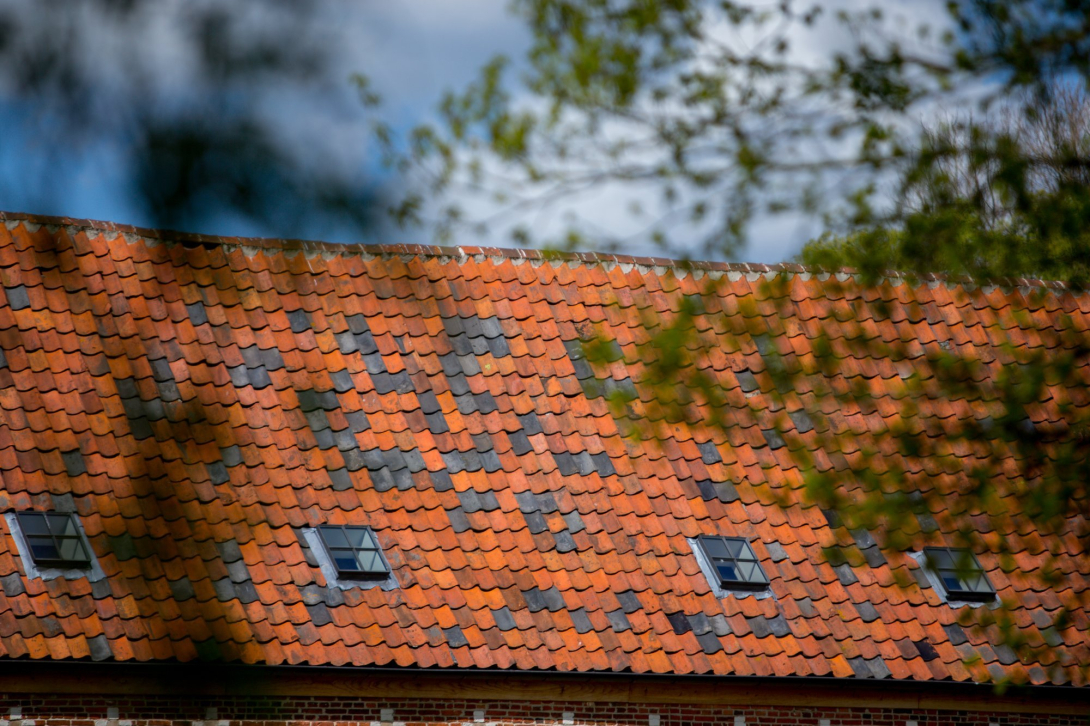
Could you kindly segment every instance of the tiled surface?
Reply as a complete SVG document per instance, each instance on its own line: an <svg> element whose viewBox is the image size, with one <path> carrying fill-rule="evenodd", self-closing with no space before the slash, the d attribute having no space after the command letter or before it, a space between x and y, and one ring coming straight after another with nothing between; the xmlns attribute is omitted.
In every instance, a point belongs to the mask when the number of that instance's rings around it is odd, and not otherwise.
<svg viewBox="0 0 1090 726"><path fill-rule="evenodd" d="M0 538L0 654L14 658L162 659L292 663L979 680L1016 671L1042 683L1042 664L1017 664L1011 652L955 625L956 613L926 587L895 588L894 570L917 567L907 554L835 569L821 559L821 547L840 537L817 509L773 506L763 483L798 481L779 439L752 419L769 384L756 343L711 365L740 412L730 440L704 440L680 426L661 449L622 439L600 393L615 388L639 393L644 369L636 353L641 309L671 310L699 284L668 269L601 262L523 260L524 253L436 256L400 246L387 254L279 251L275 244L186 246L76 226L42 227L10 218L0 229L0 510L77 510L107 580L27 580L6 526ZM926 321L907 319L923 350L942 343L987 349L1000 329L1020 346L1004 316L1004 293L928 285L880 292L907 311L917 302ZM397 589L329 588L298 532L326 522L371 525L396 573ZM1014 573L1005 576L992 556L979 557L1001 596L1019 600L1018 626L1036 639L1060 604L1075 602L1090 567L1075 538L1063 538L1071 563L1061 586L1047 591L1032 578L1044 546L1040 537L1025 536ZM685 539L703 534L749 537L771 581L772 598L714 597ZM806 353L813 324L833 309L819 281L795 277L791 344ZM587 325L615 337L624 357L605 372L592 370L574 345ZM1078 611L1074 626L1058 635L1057 657L1090 664L1086 613ZM1085 327L1090 301L1053 291L1039 314L1066 309ZM747 276L735 274L719 303L728 312L755 296ZM798 417L787 446L815 441L809 420ZM852 413L848 429L864 431L873 419ZM742 333L750 321L738 312L726 319ZM1082 683L1073 666L1056 679Z"/></svg>

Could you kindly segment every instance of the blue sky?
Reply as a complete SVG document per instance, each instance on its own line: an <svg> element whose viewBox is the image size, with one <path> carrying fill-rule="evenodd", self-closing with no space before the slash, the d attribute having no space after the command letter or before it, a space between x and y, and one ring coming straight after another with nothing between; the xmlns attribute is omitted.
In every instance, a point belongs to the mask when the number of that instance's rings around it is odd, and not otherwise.
<svg viewBox="0 0 1090 726"><path fill-rule="evenodd" d="M380 114L397 128L406 129L431 117L442 91L464 87L486 61L498 52L518 59L530 42L524 26L497 0L417 0L395 3L316 2L308 27L298 32L327 52L329 62L319 77L286 84L275 78L252 80L205 97L181 30L194 7L213 7L208 0L164 0L149 4L139 21L124 25L90 16L72 23L80 34L79 70L92 92L58 112L8 78L0 80L0 210L100 219L153 227L156 222L132 192L140 187L131 170L132 145L123 122L129 110L145 108L186 111L208 101L207 115L237 106L258 114L289 152L301 179L329 174L380 194L397 183L378 163L368 135L368 121L349 80L352 73L367 73L383 100ZM364 230L333 215L313 213L291 221L274 215L264 220L219 210L180 217L180 227L211 234L258 236L298 236L342 242L429 242L426 231L392 229L381 225ZM791 218L759 219L743 259L771 262L790 258L819 229ZM625 200L605 190L572 203L594 211L602 225L624 224ZM259 30L272 24L264 3L239 4L239 28ZM47 5L14 5L22 21L48 32L58 21L38 9ZM509 244L497 229L486 238L463 237L454 241L466 244ZM548 225L539 214L528 221Z"/></svg>

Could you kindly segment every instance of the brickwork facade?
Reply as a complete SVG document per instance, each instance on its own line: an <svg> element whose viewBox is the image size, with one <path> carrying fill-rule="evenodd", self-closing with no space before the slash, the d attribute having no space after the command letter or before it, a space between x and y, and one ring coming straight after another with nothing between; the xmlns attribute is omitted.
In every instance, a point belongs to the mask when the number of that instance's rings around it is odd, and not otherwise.
<svg viewBox="0 0 1090 726"><path fill-rule="evenodd" d="M395 726L505 726L509 724L532 724L546 726L766 726L1035 726L1085 726L1090 723L1090 713L1083 716L869 707L736 706L545 701L479 701L456 699L385 700L350 697L257 697L201 698L141 696L31 695L0 695L1 726L271 726L275 724L312 724L323 726L368 726L391 723Z"/></svg>

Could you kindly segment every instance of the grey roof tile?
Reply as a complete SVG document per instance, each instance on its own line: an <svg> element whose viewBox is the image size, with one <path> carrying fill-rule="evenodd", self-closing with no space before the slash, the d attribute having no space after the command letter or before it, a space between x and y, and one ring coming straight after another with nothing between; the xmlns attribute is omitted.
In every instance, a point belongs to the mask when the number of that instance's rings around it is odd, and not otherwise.
<svg viewBox="0 0 1090 726"><path fill-rule="evenodd" d="M968 642L968 639L964 631L961 626L955 623L942 626L950 640L950 643L955 646Z"/></svg>
<svg viewBox="0 0 1090 726"><path fill-rule="evenodd" d="M577 632L582 633L591 632L594 628L584 608L580 608L569 612L571 618Z"/></svg>
<svg viewBox="0 0 1090 726"><path fill-rule="evenodd" d="M564 608L565 604L563 597L559 590L554 586L542 591L542 595L549 610L554 612Z"/></svg>
<svg viewBox="0 0 1090 726"><path fill-rule="evenodd" d="M455 531L459 533L467 531L471 529L469 521L461 507L456 507L447 511L447 514Z"/></svg>
<svg viewBox="0 0 1090 726"><path fill-rule="evenodd" d="M549 529L542 514L538 511L523 512L523 514L531 533L536 534L543 533Z"/></svg>
<svg viewBox="0 0 1090 726"><path fill-rule="evenodd" d="M541 591L537 587L533 587L527 590L521 592L528 608L531 612L537 612L541 610L546 609L547 605L544 597Z"/></svg>
<svg viewBox="0 0 1090 726"><path fill-rule="evenodd" d="M715 614L709 618L712 630L716 635L721 637L732 633L732 629L730 626L729 622L723 614Z"/></svg>
<svg viewBox="0 0 1090 726"><path fill-rule="evenodd" d="M578 468L574 459L570 453L566 452L557 453L553 451L553 457L562 476L573 476L578 472Z"/></svg>
<svg viewBox="0 0 1090 726"><path fill-rule="evenodd" d="M216 542L216 547L220 554L222 560L226 563L238 561L243 559L239 546L236 540L232 539L224 542Z"/></svg>
<svg viewBox="0 0 1090 726"><path fill-rule="evenodd" d="M800 409L789 413L789 417L793 422L798 433L802 434L811 431L814 427L811 419L805 410Z"/></svg>
<svg viewBox="0 0 1090 726"><path fill-rule="evenodd" d="M262 365L261 351L256 344L251 346L241 347L239 349L244 361L245 366L252 369Z"/></svg>
<svg viewBox="0 0 1090 726"><path fill-rule="evenodd" d="M771 558L775 562L779 562L787 559L787 555L782 545L779 542L773 541L765 543L765 546Z"/></svg>
<svg viewBox="0 0 1090 726"><path fill-rule="evenodd" d="M503 358L511 355L510 349L506 339L502 337L487 339L489 351L494 358Z"/></svg>
<svg viewBox="0 0 1090 726"><path fill-rule="evenodd" d="M507 433L508 437L512 445L512 450L514 454L521 456L531 452L533 448L527 437L526 433L522 430Z"/></svg>
<svg viewBox="0 0 1090 726"><path fill-rule="evenodd" d="M500 321L497 317L481 318L480 323L482 334L488 338L494 338L503 336L504 332Z"/></svg>
<svg viewBox="0 0 1090 726"><path fill-rule="evenodd" d="M338 469L328 470L327 473L331 481L334 490L341 491L346 491L355 488L350 475L346 468L340 468Z"/></svg>
<svg viewBox="0 0 1090 726"><path fill-rule="evenodd" d="M354 433L361 433L369 429L370 425L365 413L362 411L354 411L352 412L345 412L344 415Z"/></svg>
<svg viewBox="0 0 1090 726"><path fill-rule="evenodd" d="M614 594L615 595L625 613L633 613L639 610L643 607L638 597L633 591L630 590Z"/></svg>
<svg viewBox="0 0 1090 726"><path fill-rule="evenodd" d="M574 534L585 529L585 523L577 510L574 510L562 516L564 520L568 530Z"/></svg>
<svg viewBox="0 0 1090 726"><path fill-rule="evenodd" d="M276 371L285 367L284 361L278 348L273 347L266 349L259 349L262 364L266 371Z"/></svg>
<svg viewBox="0 0 1090 726"><path fill-rule="evenodd" d="M719 638L714 632L709 631L697 635L697 640L704 652L708 654L714 654L724 649Z"/></svg>
<svg viewBox="0 0 1090 726"><path fill-rule="evenodd" d="M368 470L371 481L376 491L380 492L389 491L397 486L388 468L383 467L376 470Z"/></svg>
<svg viewBox="0 0 1090 726"><path fill-rule="evenodd" d="M236 445L232 445L220 449L221 458L226 466L231 467L239 465L243 463L243 457L240 447Z"/></svg>
<svg viewBox="0 0 1090 726"><path fill-rule="evenodd" d="M324 601L316 603L305 605L311 619L311 623L316 627L332 623L333 619Z"/></svg>
<svg viewBox="0 0 1090 726"><path fill-rule="evenodd" d="M333 335L337 343L339 351L344 355L349 355L358 351L357 341L355 335L350 331L339 332Z"/></svg>
<svg viewBox="0 0 1090 726"><path fill-rule="evenodd" d="M21 576L18 572L0 577L0 588L6 596L11 597L23 594L26 592Z"/></svg>
<svg viewBox="0 0 1090 726"><path fill-rule="evenodd" d="M770 448L774 450L784 447L785 443L779 432L774 429L762 429L761 431L762 435Z"/></svg>
<svg viewBox="0 0 1090 726"><path fill-rule="evenodd" d="M857 657L848 659L848 662L854 673L857 678L873 678L873 674L865 658Z"/></svg>
<svg viewBox="0 0 1090 726"><path fill-rule="evenodd" d="M258 390L265 388L273 384L272 383L265 367L260 365L249 369L247 374L249 381L251 387Z"/></svg>
<svg viewBox="0 0 1090 726"><path fill-rule="evenodd" d="M498 609L490 611L498 627L502 631L508 631L516 628L517 626L512 614L505 604Z"/></svg>
<svg viewBox="0 0 1090 726"><path fill-rule="evenodd" d="M447 433L450 429L444 416L441 410L425 415L428 428L432 433L436 434Z"/></svg>
<svg viewBox="0 0 1090 726"><path fill-rule="evenodd" d="M613 611L605 613L613 630L617 632L621 632L631 629L631 625L623 609Z"/></svg>
<svg viewBox="0 0 1090 726"><path fill-rule="evenodd" d="M846 586L859 582L849 563L845 563L832 567L841 583Z"/></svg>
<svg viewBox="0 0 1090 726"><path fill-rule="evenodd" d="M444 635L450 647L455 648L468 645L468 641L459 625L455 625L451 627L443 629Z"/></svg>
<svg viewBox="0 0 1090 726"><path fill-rule="evenodd" d="M782 614L779 614L774 617L767 620L770 629L773 634L779 637L783 637L791 634L791 630L787 621Z"/></svg>
<svg viewBox="0 0 1090 726"><path fill-rule="evenodd" d="M438 401L436 394L432 391L426 391L417 393L418 400L422 411L426 414L434 413L441 410L441 406Z"/></svg>
<svg viewBox="0 0 1090 726"><path fill-rule="evenodd" d="M187 316L191 324L195 326L208 323L207 312L203 301L199 300L193 303L186 304Z"/></svg>
<svg viewBox="0 0 1090 726"><path fill-rule="evenodd" d="M311 321L309 316L304 309L298 309L287 312L287 316L290 328L294 333L301 333L311 328Z"/></svg>
<svg viewBox="0 0 1090 726"><path fill-rule="evenodd" d="M522 414L517 416L526 435L534 435L544 433L541 427L540 420L535 412L532 411L526 414Z"/></svg>
<svg viewBox="0 0 1090 726"><path fill-rule="evenodd" d="M87 639L88 648L93 661L102 661L111 659L113 656L112 650L108 640L104 634L102 635L94 636Z"/></svg>
<svg viewBox="0 0 1090 726"><path fill-rule="evenodd" d="M183 601L193 599L195 595L192 584L188 577L184 576L177 580L168 581L168 585L171 591L173 596L176 601Z"/></svg>
<svg viewBox="0 0 1090 726"><path fill-rule="evenodd" d="M467 513L472 513L483 509L476 490L470 489L469 490L458 492L457 495L463 510Z"/></svg>
<svg viewBox="0 0 1090 726"><path fill-rule="evenodd" d="M226 467L222 461L215 461L210 463L206 463L206 469L212 484L217 485L223 484L231 480Z"/></svg>
<svg viewBox="0 0 1090 726"><path fill-rule="evenodd" d="M714 464L722 461L720 453L713 442L709 441L697 444L703 463L708 464Z"/></svg>
<svg viewBox="0 0 1090 726"><path fill-rule="evenodd" d="M866 661L868 667L875 678L882 679L891 677L891 672L881 657L876 657Z"/></svg>
<svg viewBox="0 0 1090 726"><path fill-rule="evenodd" d="M79 476L86 473L86 468L83 455L79 449L75 449L71 451L62 452L62 459L66 469L68 476L73 477Z"/></svg>
<svg viewBox="0 0 1090 726"><path fill-rule="evenodd" d="M239 559L226 564L229 578L236 584L252 580L244 560Z"/></svg>
<svg viewBox="0 0 1090 726"><path fill-rule="evenodd" d="M613 476L616 472L612 462L607 452L601 452L591 457L593 461L595 469L600 477Z"/></svg>
<svg viewBox="0 0 1090 726"><path fill-rule="evenodd" d="M665 615L673 628L674 633L680 635L690 631L692 628L690 623L684 612L680 611Z"/></svg>
<svg viewBox="0 0 1090 726"><path fill-rule="evenodd" d="M453 489L453 485L450 474L446 469L435 471L430 471L429 476L432 482L433 488L437 491L447 491Z"/></svg>
<svg viewBox="0 0 1090 726"><path fill-rule="evenodd" d="M354 334L369 332L369 327L366 318L363 314L353 314L355 315L345 316L345 319L350 331Z"/></svg>
<svg viewBox="0 0 1090 726"><path fill-rule="evenodd" d="M474 394L474 398L480 413L485 414L498 410L498 407L494 398L490 391L485 391L479 394Z"/></svg>
<svg viewBox="0 0 1090 726"><path fill-rule="evenodd" d="M562 552L567 552L575 550L577 546L570 532L567 529L554 533L554 538L556 543L557 551Z"/></svg>
<svg viewBox="0 0 1090 726"><path fill-rule="evenodd" d="M378 351L377 343L370 331L366 331L356 335L355 339L359 353L362 355L366 355L374 353Z"/></svg>
<svg viewBox="0 0 1090 726"><path fill-rule="evenodd" d="M230 578L224 578L213 581L213 585L217 599L223 602L227 602L236 599L237 595L233 584Z"/></svg>
<svg viewBox="0 0 1090 726"><path fill-rule="evenodd" d="M691 628L696 635L699 636L712 631L712 626L706 615L702 611L688 616Z"/></svg>

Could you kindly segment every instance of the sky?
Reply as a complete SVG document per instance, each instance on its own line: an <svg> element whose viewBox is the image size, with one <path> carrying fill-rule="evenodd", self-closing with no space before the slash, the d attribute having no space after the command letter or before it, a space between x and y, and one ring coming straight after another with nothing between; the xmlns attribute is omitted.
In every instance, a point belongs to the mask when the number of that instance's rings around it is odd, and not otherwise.
<svg viewBox="0 0 1090 726"><path fill-rule="evenodd" d="M495 53L518 59L529 46L529 33L500 0L414 0L396 3L346 3L327 0L312 2L306 18L293 15L285 3L235 3L229 17L208 0L121 3L117 0L88 2L82 18L55 2L27 3L0 1L0 24L18 26L23 43L0 50L0 143L0 210L68 216L227 235L316 238L339 242L430 243L427 230L393 228L373 214L362 220L342 210L381 205L385 192L398 186L397 178L381 166L369 134L370 115L359 102L351 74L364 72L382 98L381 116L398 131L433 117L441 93L464 87ZM193 136L164 134L160 120L180 116L200 133L209 122L225 141L214 149L200 179L209 191L196 207L164 213L175 187L159 188L180 157L158 158L161 149L186 150ZM768 263L790 259L820 229L811 221L780 217L758 219L741 259ZM627 223L627 196L608 188L517 220L538 226L554 224L568 208L589 215L601 226L622 230ZM294 65L313 69L288 78L253 71L232 55L263 38ZM223 36L227 71L190 48L196 38L206 45ZM499 228L483 236L464 233L455 244L510 245ZM57 49L71 56L72 67L60 73L56 59L39 51L55 40ZM920 0L901 4L918 17L937 3ZM258 140L271 139L275 148L288 150L273 163ZM249 210L246 214L216 202L230 196ZM313 190L333 186L332 202ZM802 45L801 54L826 50Z"/></svg>

